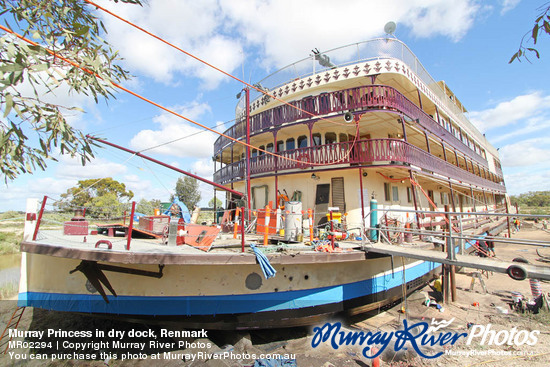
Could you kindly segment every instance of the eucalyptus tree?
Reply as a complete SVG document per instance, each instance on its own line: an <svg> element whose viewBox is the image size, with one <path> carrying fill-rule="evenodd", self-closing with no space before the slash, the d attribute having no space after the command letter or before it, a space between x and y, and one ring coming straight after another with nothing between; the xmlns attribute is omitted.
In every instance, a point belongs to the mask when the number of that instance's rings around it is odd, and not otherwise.
<svg viewBox="0 0 550 367"><path fill-rule="evenodd" d="M15 178L20 174L40 169L44 170L48 159L56 160L52 155L58 152L80 157L83 164L93 157L93 142L68 122L66 115L75 111L77 107L57 104L49 97L59 90L73 94L82 94L93 97L97 103L101 99L108 99L114 97L114 87L112 83L127 80L130 74L117 63L120 59L117 53L102 37L106 30L90 4L82 0L0 0L0 17L1 23L0 42L0 172L6 182ZM142 5L140 0L112 0L118 2ZM87 73L75 65L70 64L62 59L69 60L93 73Z"/></svg>

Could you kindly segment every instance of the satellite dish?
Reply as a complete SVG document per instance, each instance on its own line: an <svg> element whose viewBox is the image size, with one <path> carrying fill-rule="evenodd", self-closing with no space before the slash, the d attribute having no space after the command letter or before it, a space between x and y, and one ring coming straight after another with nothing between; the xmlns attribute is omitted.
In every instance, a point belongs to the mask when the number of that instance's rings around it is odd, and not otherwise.
<svg viewBox="0 0 550 367"><path fill-rule="evenodd" d="M385 24L387 25L384 26L384 30L386 34L394 35L393 34L396 29L396 23L392 21L389 22Z"/></svg>

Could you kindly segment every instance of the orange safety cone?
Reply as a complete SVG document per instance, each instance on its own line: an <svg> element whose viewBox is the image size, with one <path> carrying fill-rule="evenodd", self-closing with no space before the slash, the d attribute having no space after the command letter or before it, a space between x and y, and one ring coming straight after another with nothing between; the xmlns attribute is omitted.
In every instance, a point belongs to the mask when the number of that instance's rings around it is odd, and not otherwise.
<svg viewBox="0 0 550 367"><path fill-rule="evenodd" d="M313 242L313 220L312 209L308 209L308 216L309 230L309 234L310 242Z"/></svg>
<svg viewBox="0 0 550 367"><path fill-rule="evenodd" d="M265 209L266 209L265 219L264 236L264 243L263 241L264 246L267 246L268 244L269 224L270 222L270 209L269 205L266 205Z"/></svg>
<svg viewBox="0 0 550 367"><path fill-rule="evenodd" d="M234 226L234 237L232 238L236 239L237 237L238 230L239 226L238 224L240 209L238 206L236 209L235 215Z"/></svg>

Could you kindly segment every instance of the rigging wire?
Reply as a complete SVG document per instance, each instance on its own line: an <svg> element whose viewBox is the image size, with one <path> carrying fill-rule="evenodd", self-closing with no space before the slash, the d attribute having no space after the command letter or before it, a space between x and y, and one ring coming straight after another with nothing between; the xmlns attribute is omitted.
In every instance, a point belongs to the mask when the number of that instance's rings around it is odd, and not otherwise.
<svg viewBox="0 0 550 367"><path fill-rule="evenodd" d="M187 138L195 136L202 133L206 132L206 130L201 130L199 131L191 134L178 138L172 140L164 143L159 144L155 146L149 147L142 150L138 151L138 153L142 153L157 148L174 143L181 140L187 139ZM225 124L236 120L234 119L226 122L221 122L213 126L212 128L216 128L225 125Z"/></svg>
<svg viewBox="0 0 550 367"><path fill-rule="evenodd" d="M90 0L83 0L93 6L120 20L137 29L175 49L217 71L265 95L291 107L312 117L317 117L321 120L324 120L334 124L347 125L347 124L335 122L318 116L310 112L304 110L286 101L279 98L274 94L271 94L259 87L257 87L225 71L190 53L154 34L124 18L112 12L105 8L98 5Z"/></svg>
<svg viewBox="0 0 550 367"><path fill-rule="evenodd" d="M160 184L168 193L170 195L174 194L173 193L173 190L169 190L164 184L162 180L156 175L153 169L149 166L144 158L140 157L143 163L155 178Z"/></svg>
<svg viewBox="0 0 550 367"><path fill-rule="evenodd" d="M250 148L255 149L264 153L281 159L300 164L304 164L304 161L283 156L260 148L237 139L215 130L180 114L129 89L117 83L110 81L111 85L128 93L169 113L216 134L224 137L234 142ZM0 29L1 29L30 44L41 48L51 55L66 62L71 65L78 68L87 73L94 76L102 81L104 79L96 73L79 64L64 57L54 51L50 50L2 25L0 25ZM358 140L358 136L356 135L353 142L345 155L339 160L332 162L331 164L337 163L342 161L349 156L354 147L357 140ZM308 165L315 166L324 166L327 164L321 163L306 162ZM93 139L94 137L87 135L88 138Z"/></svg>
<svg viewBox="0 0 550 367"><path fill-rule="evenodd" d="M149 120L155 116L149 116L151 117L147 117L132 121L120 124L115 126L111 126L107 128L96 130L89 133L94 135L99 133L112 130L123 127L129 125L137 123L144 121Z"/></svg>

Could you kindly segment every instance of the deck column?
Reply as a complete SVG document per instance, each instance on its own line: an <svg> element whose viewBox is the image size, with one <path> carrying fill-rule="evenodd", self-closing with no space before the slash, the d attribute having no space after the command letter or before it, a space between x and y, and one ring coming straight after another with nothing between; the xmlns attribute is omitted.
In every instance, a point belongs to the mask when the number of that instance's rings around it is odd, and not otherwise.
<svg viewBox="0 0 550 367"><path fill-rule="evenodd" d="M362 168L359 168L359 176L360 190L361 210L361 231L362 229L361 237L365 236L364 229L364 222L365 218L364 205L363 185L363 175Z"/></svg>
<svg viewBox="0 0 550 367"><path fill-rule="evenodd" d="M431 154L431 152L429 140L428 134L425 130L425 136L427 148L427 152Z"/></svg>
<svg viewBox="0 0 550 367"><path fill-rule="evenodd" d="M409 173L411 184L411 189L413 197L413 201L415 209L415 214L418 230L420 233L423 229L423 227L421 227L421 225L418 210L418 201L417 196L416 187L413 183L414 177L412 172L413 171L409 169ZM421 238L423 237L419 235L420 239Z"/></svg>
<svg viewBox="0 0 550 367"><path fill-rule="evenodd" d="M251 221L251 186L250 177L251 173L250 166L250 90L247 86L245 89L246 102L246 144L247 142L246 151L246 198L247 220ZM244 212L243 217L244 219Z"/></svg>

